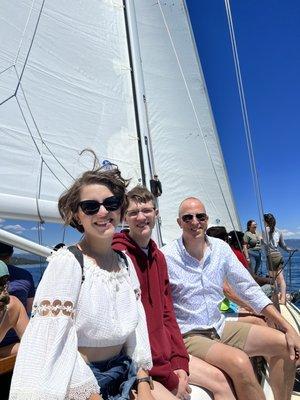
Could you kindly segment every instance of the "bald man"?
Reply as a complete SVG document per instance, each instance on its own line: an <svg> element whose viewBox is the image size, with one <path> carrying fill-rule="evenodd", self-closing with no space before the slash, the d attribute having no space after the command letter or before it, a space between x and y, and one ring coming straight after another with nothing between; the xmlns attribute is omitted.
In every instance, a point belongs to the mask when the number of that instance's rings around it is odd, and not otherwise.
<svg viewBox="0 0 300 400"><path fill-rule="evenodd" d="M288 322L278 312L234 254L227 243L219 239L206 236L208 220L204 204L197 198L189 197L180 204L177 222L182 230L182 236L162 249L167 261L174 305L176 315L188 352L225 371L232 379L238 399L249 400L264 400L265 396L256 378L248 356L260 355L268 358L270 365L270 381L275 400L289 400L291 396L295 372L295 360L299 358L300 337ZM236 293L258 313L262 314L274 322L282 332L271 328L239 322L226 322L218 307L223 298L223 280L227 280Z"/></svg>

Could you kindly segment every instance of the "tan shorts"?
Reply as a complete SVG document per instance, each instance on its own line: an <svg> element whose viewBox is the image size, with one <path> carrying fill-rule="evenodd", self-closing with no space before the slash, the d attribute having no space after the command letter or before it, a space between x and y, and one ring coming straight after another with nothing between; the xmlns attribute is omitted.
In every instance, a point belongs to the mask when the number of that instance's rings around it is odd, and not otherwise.
<svg viewBox="0 0 300 400"><path fill-rule="evenodd" d="M249 331L252 325L248 323L246 323L235 321L226 321L224 329L222 334L220 338L215 330L216 329L202 330L194 330L187 333L183 335L183 339L188 353L199 358L205 360L207 353L211 346L217 342L225 344L243 350L248 336Z"/></svg>
<svg viewBox="0 0 300 400"><path fill-rule="evenodd" d="M279 251L273 252L271 252L268 256L268 262L269 260L268 266L270 271L276 271L276 272L283 267L284 261L284 260L280 252Z"/></svg>

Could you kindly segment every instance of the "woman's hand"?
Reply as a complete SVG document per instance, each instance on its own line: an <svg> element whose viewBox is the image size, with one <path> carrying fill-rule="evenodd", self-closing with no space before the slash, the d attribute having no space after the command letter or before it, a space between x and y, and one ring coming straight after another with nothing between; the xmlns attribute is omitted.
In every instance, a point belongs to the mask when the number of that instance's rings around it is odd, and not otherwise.
<svg viewBox="0 0 300 400"><path fill-rule="evenodd" d="M103 400L102 396L98 394L92 394L89 398L89 400Z"/></svg>

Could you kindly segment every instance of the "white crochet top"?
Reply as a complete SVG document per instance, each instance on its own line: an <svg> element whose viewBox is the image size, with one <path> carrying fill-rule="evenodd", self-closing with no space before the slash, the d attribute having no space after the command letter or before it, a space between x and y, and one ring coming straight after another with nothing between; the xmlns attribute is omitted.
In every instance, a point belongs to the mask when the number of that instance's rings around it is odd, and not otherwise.
<svg viewBox="0 0 300 400"><path fill-rule="evenodd" d="M97 382L92 372L78 351L78 347L105 347L123 344L127 354L133 359L137 366L146 369L152 369L152 360L144 310L141 301L139 282L132 261L128 258L128 272L124 261L119 257L120 272L109 272L101 269L89 258L84 255L84 271L85 279L82 284L82 270L77 260L67 248L62 248L48 258L49 264L38 287L34 301L32 317L21 341L11 384L10 400L87 400L91 394L100 392Z"/></svg>

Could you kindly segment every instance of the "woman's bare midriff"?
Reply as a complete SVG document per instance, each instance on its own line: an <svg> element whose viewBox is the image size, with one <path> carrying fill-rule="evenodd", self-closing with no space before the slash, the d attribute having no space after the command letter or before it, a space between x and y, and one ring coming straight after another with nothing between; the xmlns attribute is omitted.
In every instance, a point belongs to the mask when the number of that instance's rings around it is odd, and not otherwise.
<svg viewBox="0 0 300 400"><path fill-rule="evenodd" d="M79 347L79 351L83 357L86 362L88 362L103 361L111 358L117 355L121 352L123 345L116 345L118 346L101 347L103 348L98 347L94 348L95 347Z"/></svg>

